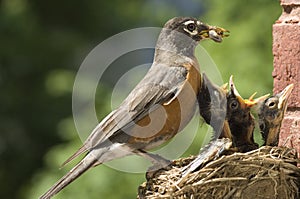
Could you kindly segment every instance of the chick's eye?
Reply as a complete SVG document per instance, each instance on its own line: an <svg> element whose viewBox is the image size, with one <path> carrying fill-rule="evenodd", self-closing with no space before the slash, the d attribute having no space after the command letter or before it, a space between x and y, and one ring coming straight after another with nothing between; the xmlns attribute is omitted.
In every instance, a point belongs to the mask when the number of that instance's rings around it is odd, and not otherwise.
<svg viewBox="0 0 300 199"><path fill-rule="evenodd" d="M236 101L232 101L230 104L230 108L233 109L237 109L238 107L238 102Z"/></svg>
<svg viewBox="0 0 300 199"><path fill-rule="evenodd" d="M191 23L187 25L187 29L192 32L193 31L196 29L196 25L193 23Z"/></svg>
<svg viewBox="0 0 300 199"><path fill-rule="evenodd" d="M274 101L269 102L267 105L269 108L274 108L276 104Z"/></svg>
<svg viewBox="0 0 300 199"><path fill-rule="evenodd" d="M275 104L276 103L272 102L269 104L269 107L273 107Z"/></svg>

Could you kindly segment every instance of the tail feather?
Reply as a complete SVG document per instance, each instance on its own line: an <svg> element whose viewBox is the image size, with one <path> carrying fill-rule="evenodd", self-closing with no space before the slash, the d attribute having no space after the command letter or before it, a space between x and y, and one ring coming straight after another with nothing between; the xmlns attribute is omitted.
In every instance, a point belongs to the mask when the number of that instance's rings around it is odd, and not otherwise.
<svg viewBox="0 0 300 199"><path fill-rule="evenodd" d="M82 154L86 152L87 150L86 146L84 145L82 146L71 156L59 167L61 168L63 167L77 157Z"/></svg>
<svg viewBox="0 0 300 199"><path fill-rule="evenodd" d="M76 179L95 164L97 161L97 159L92 156L87 155L83 160L82 160L73 168L64 176L56 183L44 194L42 196L41 195L39 199L49 199L53 196L59 192L65 187Z"/></svg>

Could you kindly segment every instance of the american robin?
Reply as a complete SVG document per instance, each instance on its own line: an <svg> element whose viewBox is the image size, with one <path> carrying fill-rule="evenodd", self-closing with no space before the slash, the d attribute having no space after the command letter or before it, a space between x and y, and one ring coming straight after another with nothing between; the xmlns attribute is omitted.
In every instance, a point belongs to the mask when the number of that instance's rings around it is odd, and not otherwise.
<svg viewBox="0 0 300 199"><path fill-rule="evenodd" d="M208 124L214 129L213 135L213 139L226 137L231 139L231 135L228 123L228 121L224 119L226 118L227 106L227 101L226 96L228 91L226 90L227 84L220 87L211 82L204 72L202 76L201 86L199 91L197 97L199 108L199 112L201 116L205 121Z"/></svg>
<svg viewBox="0 0 300 199"><path fill-rule="evenodd" d="M258 144L254 142L253 134L255 125L254 117L252 115L250 111L253 106L265 100L269 95L265 95L256 99L253 98L255 94L248 99L243 99L240 95L235 86L233 80L233 76L231 76L229 82L229 91L227 97L227 114L226 118L228 121L232 138L233 143L233 147L236 147L239 152L245 152L256 149L258 148Z"/></svg>
<svg viewBox="0 0 300 199"><path fill-rule="evenodd" d="M262 136L264 141L263 145L274 146L278 146L279 136L281 124L284 117L285 112L287 108L287 102L291 94L293 88L293 84L290 84L281 92L268 98L262 103L258 104L258 111L259 125Z"/></svg>
<svg viewBox="0 0 300 199"><path fill-rule="evenodd" d="M46 192L40 199L48 199L57 193L90 168L111 160L133 154L137 154L147 158L155 164L165 165L170 163L159 156L145 152L145 150L151 149L169 140L185 127L192 117L194 113L196 105L196 96L199 90L200 76L198 62L194 55L194 50L199 41L209 38L217 42L221 42L223 37L228 36L228 31L222 28L210 26L194 18L188 17L177 17L170 20L166 23L159 36L156 46L153 64L146 75L132 91L119 107L102 120L96 128L94 129L81 148L64 163L66 163L83 153L87 152L87 154L81 161Z"/></svg>

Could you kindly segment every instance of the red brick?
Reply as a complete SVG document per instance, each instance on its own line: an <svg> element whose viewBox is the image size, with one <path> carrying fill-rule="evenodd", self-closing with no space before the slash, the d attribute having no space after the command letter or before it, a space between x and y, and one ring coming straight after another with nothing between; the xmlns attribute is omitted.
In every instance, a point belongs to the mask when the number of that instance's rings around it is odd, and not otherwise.
<svg viewBox="0 0 300 199"><path fill-rule="evenodd" d="M291 97L289 101L289 107L300 107L300 24L274 24L273 27L273 45L274 65L274 69L272 74L274 79L274 93L277 93L283 89L290 83L294 83L294 88Z"/></svg>
<svg viewBox="0 0 300 199"><path fill-rule="evenodd" d="M296 5L283 5L283 11L281 15L277 21L276 20L277 25L278 23L289 24L296 24L300 22L300 5L294 6Z"/></svg>
<svg viewBox="0 0 300 199"><path fill-rule="evenodd" d="M289 111L286 113L284 121L283 121L280 133L279 146L285 146L290 148L294 148L296 149L298 153L298 157L300 158L300 131L299 133L300 127L300 110L295 110L293 111Z"/></svg>
<svg viewBox="0 0 300 199"><path fill-rule="evenodd" d="M294 87L291 98L289 100L288 109L285 115L280 132L279 143L280 146L285 146L296 149L300 156L300 0L281 0L281 5L283 8L282 14L273 26L273 45L274 65L274 69L272 74L274 79L274 93L278 93L290 83L294 83Z"/></svg>
<svg viewBox="0 0 300 199"><path fill-rule="evenodd" d="M281 1L281 5L300 5L300 0L281 0L280 3Z"/></svg>

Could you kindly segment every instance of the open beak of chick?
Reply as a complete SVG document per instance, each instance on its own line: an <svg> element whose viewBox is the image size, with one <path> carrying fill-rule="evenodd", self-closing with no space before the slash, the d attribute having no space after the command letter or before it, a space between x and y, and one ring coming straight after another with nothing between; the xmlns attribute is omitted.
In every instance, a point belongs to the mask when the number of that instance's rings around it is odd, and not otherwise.
<svg viewBox="0 0 300 199"><path fill-rule="evenodd" d="M233 80L233 76L231 75L229 80L230 88L231 92L237 97L237 99L241 105L248 107L252 108L251 107L256 105L260 103L265 101L268 97L271 94L267 94L258 98L254 99L254 97L256 94L256 92L253 94L247 99L243 99L239 93L238 92L234 84Z"/></svg>
<svg viewBox="0 0 300 199"><path fill-rule="evenodd" d="M279 100L278 104L278 108L279 110L281 109L285 109L287 105L287 102L292 92L294 86L295 85L291 84L289 85L282 91L275 96L277 96Z"/></svg>

